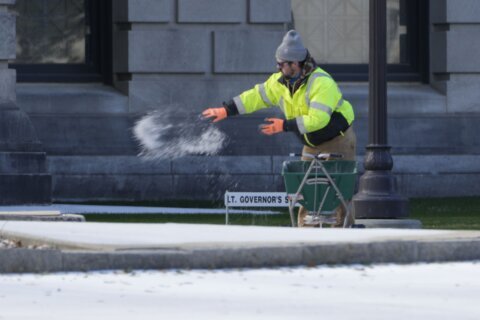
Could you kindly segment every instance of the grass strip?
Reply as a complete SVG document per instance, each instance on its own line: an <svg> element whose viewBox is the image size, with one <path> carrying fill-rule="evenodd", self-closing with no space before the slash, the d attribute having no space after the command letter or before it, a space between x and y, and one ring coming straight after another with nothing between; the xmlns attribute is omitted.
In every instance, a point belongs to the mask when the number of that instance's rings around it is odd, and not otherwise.
<svg viewBox="0 0 480 320"><path fill-rule="evenodd" d="M421 221L425 229L468 230L480 230L480 197L466 197L462 198L434 198L410 199L410 219L417 219ZM187 223L210 224L225 224L225 216L220 214L131 214L127 215L117 214L88 214L86 217L87 221L104 222L147 223ZM283 211L282 214L276 215L248 214L234 214L230 215L230 224L237 225L280 226L290 226L290 218L287 211ZM128 203L128 205L143 206L162 206L189 207L206 208L210 207L221 208L221 203L185 201L185 202L178 201L169 203L162 202L154 203ZM127 205L124 203L114 203L118 205ZM107 203L94 203L104 205Z"/></svg>

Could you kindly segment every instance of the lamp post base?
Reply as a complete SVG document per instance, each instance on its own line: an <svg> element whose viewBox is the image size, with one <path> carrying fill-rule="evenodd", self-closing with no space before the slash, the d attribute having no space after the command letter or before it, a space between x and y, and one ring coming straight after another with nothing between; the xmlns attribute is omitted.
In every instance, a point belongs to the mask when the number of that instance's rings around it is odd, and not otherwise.
<svg viewBox="0 0 480 320"><path fill-rule="evenodd" d="M408 199L399 195L395 192L396 188L396 180L392 173L388 170L383 170L379 171L367 171L360 177L359 192L354 196L352 201L356 219L400 219L408 217Z"/></svg>

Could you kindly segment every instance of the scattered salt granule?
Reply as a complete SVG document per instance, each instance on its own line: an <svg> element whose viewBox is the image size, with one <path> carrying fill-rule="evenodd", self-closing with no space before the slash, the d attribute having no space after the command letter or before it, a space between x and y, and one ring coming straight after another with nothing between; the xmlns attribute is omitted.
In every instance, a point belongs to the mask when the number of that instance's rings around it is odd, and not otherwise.
<svg viewBox="0 0 480 320"><path fill-rule="evenodd" d="M139 142L141 150L139 156L148 160L177 158L190 155L214 155L221 151L226 143L227 136L214 125L207 121L183 112L176 111L169 108L166 110L160 110L154 111L146 115L137 121L134 126L133 131L135 139Z"/></svg>

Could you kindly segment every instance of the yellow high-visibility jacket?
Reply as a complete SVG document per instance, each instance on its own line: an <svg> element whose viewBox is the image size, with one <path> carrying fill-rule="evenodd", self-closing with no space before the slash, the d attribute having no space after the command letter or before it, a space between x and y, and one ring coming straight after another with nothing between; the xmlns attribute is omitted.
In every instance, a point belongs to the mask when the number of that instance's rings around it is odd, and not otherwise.
<svg viewBox="0 0 480 320"><path fill-rule="evenodd" d="M267 81L252 88L233 98L234 103L239 114L248 114L266 108L277 106L284 112L286 120L284 126L284 131L293 131L300 135L305 144L314 146L331 139L341 134L351 125L354 119L354 112L351 104L343 98L341 92L336 83L328 73L318 67L302 81L304 82L292 91L281 72L274 73Z"/></svg>

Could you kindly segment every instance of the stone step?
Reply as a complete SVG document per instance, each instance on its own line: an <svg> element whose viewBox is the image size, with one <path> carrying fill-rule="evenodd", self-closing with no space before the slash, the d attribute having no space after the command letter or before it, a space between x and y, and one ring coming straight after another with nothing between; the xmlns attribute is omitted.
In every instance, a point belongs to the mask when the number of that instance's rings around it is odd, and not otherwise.
<svg viewBox="0 0 480 320"><path fill-rule="evenodd" d="M114 156L53 156L48 158L49 171L52 175L53 198L58 201L117 200L130 201L178 199L205 200L221 200L226 190L233 191L284 191L284 182L281 173L282 162L293 158L276 156L235 156L189 157L172 160L145 162L136 157ZM404 196L414 197L480 196L480 155L394 156L394 173L397 179L399 192ZM363 172L363 159L359 157L359 175Z"/></svg>
<svg viewBox="0 0 480 320"><path fill-rule="evenodd" d="M45 204L51 202L51 192L52 178L50 174L46 173L20 174L1 173L0 176L0 204L4 205L25 203L32 204Z"/></svg>
<svg viewBox="0 0 480 320"><path fill-rule="evenodd" d="M132 128L136 118L130 115L30 115L47 153L51 155L133 155L138 153L138 146L132 135ZM480 154L480 140L477 134L477 127L480 122L480 114L457 114L447 115L434 114L409 116L403 115L391 116L388 121L388 140L394 154ZM260 135L258 131L258 125L262 123L266 115L257 115L240 118L233 118L219 124L220 129L226 131L230 141L221 153L227 155L278 155L299 152L301 145L297 137L292 134L282 134L270 137ZM367 143L368 129L368 119L363 116L358 116L354 125L358 141L358 153L363 154Z"/></svg>

